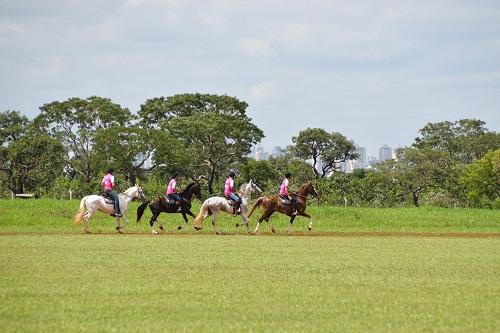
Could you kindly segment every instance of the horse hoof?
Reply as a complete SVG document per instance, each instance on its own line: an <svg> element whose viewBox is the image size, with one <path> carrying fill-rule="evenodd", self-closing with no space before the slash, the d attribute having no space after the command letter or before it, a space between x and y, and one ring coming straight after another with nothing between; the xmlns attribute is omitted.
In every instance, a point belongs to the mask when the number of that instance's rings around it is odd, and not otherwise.
<svg viewBox="0 0 500 333"><path fill-rule="evenodd" d="M273 227L272 232L275 233L276 233L276 231Z"/></svg>
<svg viewBox="0 0 500 333"><path fill-rule="evenodd" d="M152 233L154 235L158 235L159 233L158 232L153 230Z"/></svg>
<svg viewBox="0 0 500 333"><path fill-rule="evenodd" d="M84 234L91 234L91 232L87 230L84 230Z"/></svg>
<svg viewBox="0 0 500 333"><path fill-rule="evenodd" d="M122 230L118 230L116 231L120 234L123 234L123 231Z"/></svg>
<svg viewBox="0 0 500 333"><path fill-rule="evenodd" d="M237 222L235 226L238 227L241 225L238 223Z"/></svg>
<svg viewBox="0 0 500 333"><path fill-rule="evenodd" d="M182 226L178 226L177 230L181 230L182 228Z"/></svg>
<svg viewBox="0 0 500 333"><path fill-rule="evenodd" d="M159 228L162 232L164 230L163 226L160 226Z"/></svg>
<svg viewBox="0 0 500 333"><path fill-rule="evenodd" d="M313 229L310 227L308 227L309 231L311 231Z"/></svg>

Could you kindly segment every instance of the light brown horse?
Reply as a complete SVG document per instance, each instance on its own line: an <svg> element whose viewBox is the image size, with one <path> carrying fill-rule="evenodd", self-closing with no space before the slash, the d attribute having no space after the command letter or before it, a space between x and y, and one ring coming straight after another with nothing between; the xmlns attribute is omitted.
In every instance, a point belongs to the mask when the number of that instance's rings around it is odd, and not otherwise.
<svg viewBox="0 0 500 333"><path fill-rule="evenodd" d="M276 231L274 226L269 222L270 216L276 211L291 217L289 223L286 233L290 233L291 226L296 216L303 216L309 219L308 229L312 231L312 217L306 213L305 214L307 196L310 194L314 196L318 196L318 194L309 180L301 186L296 194L291 194L296 198L297 204L297 214L292 216L292 209L291 205L282 203L282 199L277 195L273 195L265 197L261 197L257 199L248 215L249 219L256 207L263 207L263 212L253 233L258 233L260 225L265 219L273 233Z"/></svg>

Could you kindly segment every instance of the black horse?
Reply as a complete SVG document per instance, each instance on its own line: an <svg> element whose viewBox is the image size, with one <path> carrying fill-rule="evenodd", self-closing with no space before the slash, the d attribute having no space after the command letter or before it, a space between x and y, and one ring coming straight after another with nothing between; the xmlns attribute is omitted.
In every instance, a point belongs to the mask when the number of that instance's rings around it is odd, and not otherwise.
<svg viewBox="0 0 500 333"><path fill-rule="evenodd" d="M142 203L137 210L137 222L139 222L147 205L149 204L150 209L153 214L150 221L151 230L153 234L159 234L153 227L155 222L158 222L160 230L164 231L163 225L157 221L157 218L161 212L170 213L181 213L185 222L184 226L188 224L187 214L195 218L195 215L190 211L191 207L191 199L194 194L198 200L201 200L201 188L199 183L195 181L189 184L180 194L182 200L180 202L180 211L178 205L174 204L170 204L164 196L159 197ZM178 230L182 229L182 225L178 225Z"/></svg>

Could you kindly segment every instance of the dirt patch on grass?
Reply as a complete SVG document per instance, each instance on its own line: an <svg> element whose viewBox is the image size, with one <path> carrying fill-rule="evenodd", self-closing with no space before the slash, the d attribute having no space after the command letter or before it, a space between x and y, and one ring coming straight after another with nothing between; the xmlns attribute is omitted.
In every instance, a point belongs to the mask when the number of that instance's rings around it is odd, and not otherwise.
<svg viewBox="0 0 500 333"><path fill-rule="evenodd" d="M293 237L379 237L413 237L472 238L500 238L500 233L496 232L402 232L380 231L355 231L351 232L317 231L294 231L288 236L284 231L280 231L274 234L268 231L264 231L256 235L244 233L231 233L225 232L222 234L213 236L273 236L278 237L282 236ZM115 235L118 237L135 236L167 237L174 237L178 236L185 237L196 237L200 235L212 235L212 232L202 232L196 233L190 232L186 233L182 232L168 231L156 236L151 235L149 232L140 232L134 231L121 234L111 231L97 231L90 234L58 232L0 232L0 236L21 236L64 235L80 235L84 236Z"/></svg>

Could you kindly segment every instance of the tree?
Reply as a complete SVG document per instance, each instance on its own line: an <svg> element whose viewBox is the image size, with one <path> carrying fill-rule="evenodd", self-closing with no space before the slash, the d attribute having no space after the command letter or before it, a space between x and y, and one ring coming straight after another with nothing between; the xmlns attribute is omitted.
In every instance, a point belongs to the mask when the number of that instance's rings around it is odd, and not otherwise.
<svg viewBox="0 0 500 333"><path fill-rule="evenodd" d="M206 177L209 194L213 194L213 185L216 180L226 172L232 166L236 165L243 157L249 153L252 146L258 142L263 136L262 131L243 117L206 112L202 112L186 117L179 117L172 120L169 128L170 132L182 142L190 157L192 162L190 169L193 176L197 177L201 176Z"/></svg>
<svg viewBox="0 0 500 333"><path fill-rule="evenodd" d="M404 191L411 194L413 203L417 208L419 205L419 197L421 193L432 187L440 187L446 180L448 173L452 166L452 162L447 154L441 151L433 150L428 148L420 149L409 147L410 148L399 149L396 153L396 160L394 166L394 171L393 176Z"/></svg>
<svg viewBox="0 0 500 333"><path fill-rule="evenodd" d="M489 150L500 148L500 135L495 132L489 132L485 125L484 121L473 119L462 119L454 122L447 121L435 123L429 123L419 130L420 136L416 138L413 147L420 148L429 148L446 152L451 158L462 163L468 164L483 157Z"/></svg>
<svg viewBox="0 0 500 333"><path fill-rule="evenodd" d="M137 184L137 178L144 173L144 165L151 155L149 151L148 142L148 132L136 125L128 127L116 126L108 129L96 131L95 140L95 149L98 160L107 161L108 166L112 166L123 173L131 186Z"/></svg>
<svg viewBox="0 0 500 333"><path fill-rule="evenodd" d="M15 194L22 193L27 190L32 191L44 189L48 190L52 182L62 170L63 164L61 157L64 153L64 148L56 139L37 131L32 127L30 122L27 117L23 116L18 111L7 111L0 114L0 177L3 183Z"/></svg>
<svg viewBox="0 0 500 333"><path fill-rule="evenodd" d="M500 200L500 149L488 152L482 159L476 161L465 168L460 178L461 183L466 187L469 200L476 206L480 206L482 201L487 201L488 205Z"/></svg>
<svg viewBox="0 0 500 333"><path fill-rule="evenodd" d="M184 94L168 97L160 97L151 99L142 104L139 113L141 126L152 131L160 131L164 132L163 138L168 141L169 147L154 146L153 159L156 166L166 164L170 168L180 169L184 174L194 178L204 177L207 181L208 190L211 195L214 191L214 183L232 167L241 161L250 151L251 146L259 142L264 136L262 131L252 123L250 118L246 114L247 103L239 100L234 97L204 94ZM173 151L166 151L166 149L173 149Z"/></svg>
<svg viewBox="0 0 500 333"><path fill-rule="evenodd" d="M62 142L67 151L65 158L67 164L66 169L70 176L81 178L85 184L90 184L102 170L108 166L108 160L97 154L96 149L96 137L99 132L102 136L105 131L115 131L115 127L124 128L129 127L134 117L130 111L106 98L93 96L86 99L72 98L62 102L56 101L44 105L40 108L41 113L35 120L35 124L43 131Z"/></svg>
<svg viewBox="0 0 500 333"><path fill-rule="evenodd" d="M355 159L358 157L354 143L338 132L329 133L322 129L318 128L309 128L299 132L298 136L292 138L294 145L292 150L297 157L305 159L311 159L316 178L324 177L337 169L339 163ZM321 174L317 169L318 164L321 160Z"/></svg>

